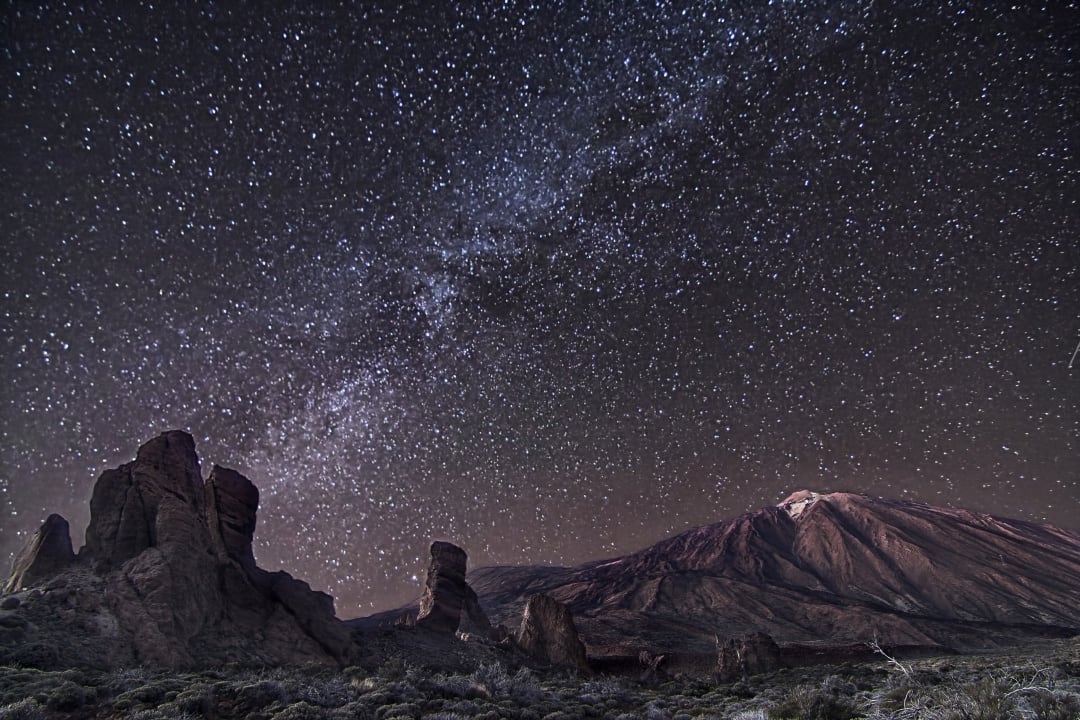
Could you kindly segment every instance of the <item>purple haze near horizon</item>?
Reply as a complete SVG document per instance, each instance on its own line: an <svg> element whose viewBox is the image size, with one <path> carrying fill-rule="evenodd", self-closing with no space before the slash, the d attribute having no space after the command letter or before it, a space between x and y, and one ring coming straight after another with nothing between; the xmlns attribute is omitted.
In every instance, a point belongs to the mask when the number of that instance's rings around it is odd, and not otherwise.
<svg viewBox="0 0 1080 720"><path fill-rule="evenodd" d="M94 479L164 429L189 429L203 459L244 471L262 490L255 551L262 567L285 569L334 595L345 618L415 598L431 538L456 541L476 564L570 564L638 549L670 534L778 501L797 489L850 490L959 506L1076 529L1080 475L1080 366L1068 367L1077 340L1080 281L1076 195L1075 6L963 3L585 3L307 4L261 16L226 3L152 8L144 3L8 3L0 23L2 279L0 433L0 559L9 558L50 511L69 517L80 545Z"/></svg>

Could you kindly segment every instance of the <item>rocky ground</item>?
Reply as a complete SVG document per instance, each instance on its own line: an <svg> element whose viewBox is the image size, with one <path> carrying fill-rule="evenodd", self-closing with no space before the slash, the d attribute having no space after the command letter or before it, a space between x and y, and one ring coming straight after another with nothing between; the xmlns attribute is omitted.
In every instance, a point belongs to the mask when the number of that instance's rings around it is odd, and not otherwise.
<svg viewBox="0 0 1080 720"><path fill-rule="evenodd" d="M999 719L1074 720L1080 716L1080 640L1043 642L998 653L891 661L883 655L871 662L787 669L727 682L685 680L668 677L590 676L517 667L513 656L491 655L472 668L440 669L440 658L409 653L386 658L377 666L356 665L337 672L322 668L262 669L231 666L217 670L186 673L132 669L99 672L74 669L50 671L17 666L0 667L0 717L4 720L126 718L133 720L187 719L305 720L347 718L459 720L464 718L550 720L577 718L639 718L653 720L804 718L922 718L934 720L994 720Z"/></svg>

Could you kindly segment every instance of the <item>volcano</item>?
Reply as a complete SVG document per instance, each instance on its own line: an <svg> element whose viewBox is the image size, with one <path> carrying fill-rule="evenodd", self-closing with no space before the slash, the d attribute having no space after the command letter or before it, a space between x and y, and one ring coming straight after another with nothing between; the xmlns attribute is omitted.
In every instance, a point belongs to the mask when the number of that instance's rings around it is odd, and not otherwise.
<svg viewBox="0 0 1080 720"><path fill-rule="evenodd" d="M824 493L802 490L775 505L677 535L633 554L574 567L491 567L474 570L468 579L494 621L512 621L530 594L545 592L571 608L591 657L632 657L641 651L714 658L717 638L765 632L784 648L820 652L827 648L861 647L874 640L891 647L966 650L1009 644L1035 636L1068 636L1080 632L1080 533L957 509L842 492Z"/></svg>

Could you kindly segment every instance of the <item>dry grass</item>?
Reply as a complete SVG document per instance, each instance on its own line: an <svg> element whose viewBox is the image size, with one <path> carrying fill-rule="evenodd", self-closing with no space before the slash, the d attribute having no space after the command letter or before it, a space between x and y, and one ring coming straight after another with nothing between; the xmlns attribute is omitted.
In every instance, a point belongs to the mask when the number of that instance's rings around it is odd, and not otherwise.
<svg viewBox="0 0 1080 720"><path fill-rule="evenodd" d="M622 718L626 720L848 720L853 718L915 720L1076 720L1080 715L1080 644L1072 640L1001 654L903 661L884 657L880 662L791 669L726 684L668 679L642 684L637 678L607 677L581 679L565 674L539 675L526 669L514 670L497 663L484 663L469 673L437 671L396 657L376 668L349 668L339 673L238 669L173 674L136 669L105 673L77 670L51 671L20 667L0 667L0 720L123 718L142 720L211 718L257 720L391 719L438 720L482 719L565 720L572 718Z"/></svg>

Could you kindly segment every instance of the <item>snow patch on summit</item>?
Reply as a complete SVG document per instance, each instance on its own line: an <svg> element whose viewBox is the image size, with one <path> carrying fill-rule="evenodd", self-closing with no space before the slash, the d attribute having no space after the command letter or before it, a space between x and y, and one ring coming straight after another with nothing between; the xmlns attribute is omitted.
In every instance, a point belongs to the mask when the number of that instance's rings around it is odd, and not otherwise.
<svg viewBox="0 0 1080 720"><path fill-rule="evenodd" d="M788 497L777 506L783 509L792 519L798 519L802 513L819 499L820 493L808 490L800 490Z"/></svg>

